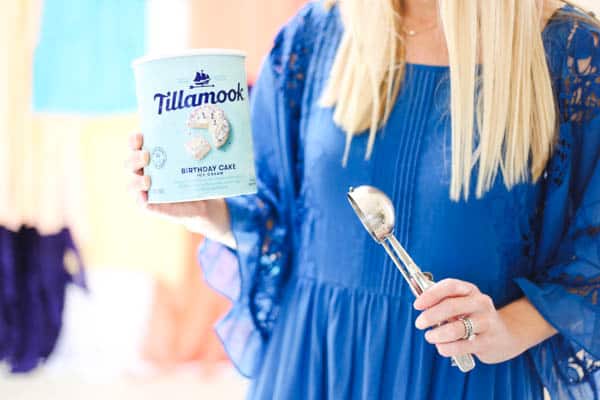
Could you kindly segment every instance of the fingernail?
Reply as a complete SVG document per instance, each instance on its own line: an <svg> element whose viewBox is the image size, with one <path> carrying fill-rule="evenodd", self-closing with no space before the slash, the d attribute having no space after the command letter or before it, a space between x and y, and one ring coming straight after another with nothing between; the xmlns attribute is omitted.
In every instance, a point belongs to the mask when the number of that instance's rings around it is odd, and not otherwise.
<svg viewBox="0 0 600 400"><path fill-rule="evenodd" d="M419 299L418 299L413 302L413 307L418 310L420 310L421 306Z"/></svg>
<svg viewBox="0 0 600 400"><path fill-rule="evenodd" d="M421 329L423 329L425 324L423 319L420 317L418 317L415 322L415 324L416 328Z"/></svg>
<svg viewBox="0 0 600 400"><path fill-rule="evenodd" d="M426 341L430 343L432 343L433 338L432 335L431 331L427 331L424 336Z"/></svg>
<svg viewBox="0 0 600 400"><path fill-rule="evenodd" d="M144 188L145 190L149 190L151 185L151 181L149 176L144 176L143 183Z"/></svg>
<svg viewBox="0 0 600 400"><path fill-rule="evenodd" d="M149 161L150 156L148 151L144 151L142 154L142 160L145 165L146 165L150 162Z"/></svg>

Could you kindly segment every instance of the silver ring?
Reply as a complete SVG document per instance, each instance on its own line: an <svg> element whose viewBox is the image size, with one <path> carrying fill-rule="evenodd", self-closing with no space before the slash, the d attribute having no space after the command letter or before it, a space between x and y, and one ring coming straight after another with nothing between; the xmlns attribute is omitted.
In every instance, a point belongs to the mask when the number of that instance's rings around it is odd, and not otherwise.
<svg viewBox="0 0 600 400"><path fill-rule="evenodd" d="M474 339L476 335L474 331L474 328L473 323L471 319L467 317L463 317L459 318L462 322L465 328L465 332L464 336L460 339L465 340L472 340Z"/></svg>

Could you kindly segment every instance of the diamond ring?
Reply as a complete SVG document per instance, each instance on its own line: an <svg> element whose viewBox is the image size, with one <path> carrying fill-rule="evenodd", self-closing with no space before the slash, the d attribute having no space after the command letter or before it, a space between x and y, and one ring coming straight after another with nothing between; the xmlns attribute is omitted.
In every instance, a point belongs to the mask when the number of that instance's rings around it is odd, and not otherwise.
<svg viewBox="0 0 600 400"><path fill-rule="evenodd" d="M473 323L471 319L467 317L461 317L460 320L461 320L463 324L465 329L465 333L461 339L464 340L472 340L474 339L476 335L474 331L474 328Z"/></svg>

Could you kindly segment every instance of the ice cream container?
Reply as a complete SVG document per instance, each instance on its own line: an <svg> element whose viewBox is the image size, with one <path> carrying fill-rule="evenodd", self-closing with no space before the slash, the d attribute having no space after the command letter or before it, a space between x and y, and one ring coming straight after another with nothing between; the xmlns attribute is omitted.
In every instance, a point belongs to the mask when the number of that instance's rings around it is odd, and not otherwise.
<svg viewBox="0 0 600 400"><path fill-rule="evenodd" d="M244 54L235 50L204 49L163 56L146 56L133 62L141 130L144 136L143 148L150 152L150 162L143 172L151 177L151 187L148 193L148 203L168 203L217 198L256 193L256 181Z"/></svg>

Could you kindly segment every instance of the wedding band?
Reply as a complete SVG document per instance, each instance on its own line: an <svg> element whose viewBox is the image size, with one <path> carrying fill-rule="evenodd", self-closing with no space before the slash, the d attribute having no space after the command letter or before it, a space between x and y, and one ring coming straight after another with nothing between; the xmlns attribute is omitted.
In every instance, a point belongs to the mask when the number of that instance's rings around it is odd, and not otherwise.
<svg viewBox="0 0 600 400"><path fill-rule="evenodd" d="M471 319L467 317L461 317L460 319L462 322L465 328L465 333L463 337L460 339L465 340L472 340L474 339L476 335L474 331L474 328L473 323Z"/></svg>

